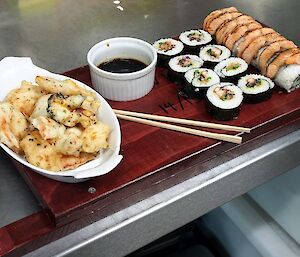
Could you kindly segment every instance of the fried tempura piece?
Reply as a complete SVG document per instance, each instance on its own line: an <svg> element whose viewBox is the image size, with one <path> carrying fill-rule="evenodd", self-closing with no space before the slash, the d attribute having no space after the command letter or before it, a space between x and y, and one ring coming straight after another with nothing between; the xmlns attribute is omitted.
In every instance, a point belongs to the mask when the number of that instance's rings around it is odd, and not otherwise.
<svg viewBox="0 0 300 257"><path fill-rule="evenodd" d="M47 141L43 139L40 135L38 131L33 131L23 138L23 139L20 143L20 145L24 151L27 161L32 164L38 167L49 170L54 171L61 171L66 170L73 169L95 158L95 155L86 153L81 153L77 156L71 155L65 155L57 152L55 144L51 144Z"/></svg>
<svg viewBox="0 0 300 257"><path fill-rule="evenodd" d="M63 104L69 108L72 109L80 108L82 104L85 100L85 97L81 95L72 95L74 96L70 96L64 99Z"/></svg>
<svg viewBox="0 0 300 257"><path fill-rule="evenodd" d="M26 81L22 81L21 86L22 87L13 90L9 92L5 99L6 101L10 103L15 107L22 113L28 118L31 114L34 108L34 106L36 102L42 95L42 88L31 83Z"/></svg>
<svg viewBox="0 0 300 257"><path fill-rule="evenodd" d="M53 94L48 100L48 106L47 110L49 117L50 117L56 121L68 127L73 127L79 122L80 114L75 110L70 110L66 104L65 103L65 99L63 95L61 94Z"/></svg>
<svg viewBox="0 0 300 257"><path fill-rule="evenodd" d="M82 140L83 142L82 149L84 152L91 153L96 153L100 151L102 149L108 148L108 144L107 140L110 133L110 127L104 123L98 122L96 124L92 125L85 129L81 135Z"/></svg>
<svg viewBox="0 0 300 257"><path fill-rule="evenodd" d="M62 94L53 94L48 100L48 109L47 107L48 116L60 123L68 127L72 127L76 126L79 122L85 128L95 123L96 122L96 118L95 114L90 111L86 110L82 108L76 108L81 106L80 102L83 103L84 98L82 99L77 96L73 96L65 98ZM94 110L97 109L94 105Z"/></svg>
<svg viewBox="0 0 300 257"><path fill-rule="evenodd" d="M68 128L64 134L58 138L55 145L58 152L63 154L70 155L79 156L82 146L83 143L81 137L82 132L80 129L76 128Z"/></svg>
<svg viewBox="0 0 300 257"><path fill-rule="evenodd" d="M58 138L64 135L66 130L65 126L62 125L58 123L50 118L44 117L45 116L41 116L37 118L32 120L32 125L39 130L39 132L42 138L45 139L45 140Z"/></svg>
<svg viewBox="0 0 300 257"><path fill-rule="evenodd" d="M36 103L33 111L29 118L30 121L41 116L47 117L48 115L47 109L48 107L48 100L51 95L52 94L46 94L48 95L44 95L38 99Z"/></svg>
<svg viewBox="0 0 300 257"><path fill-rule="evenodd" d="M79 95L88 96L88 95L92 96L95 94L79 86L73 81L69 79L63 80L58 80L48 77L41 76L37 76L35 80L38 85L44 90L48 93L53 93L51 94L60 93L68 96L75 95Z"/></svg>
<svg viewBox="0 0 300 257"><path fill-rule="evenodd" d="M0 141L16 152L20 152L19 141L21 139L26 135L27 127L27 121L23 114L12 105L10 103L2 102L4 103L0 103Z"/></svg>
<svg viewBox="0 0 300 257"><path fill-rule="evenodd" d="M47 141L43 139L42 138L38 131L33 131L30 133L25 137L21 140L20 145L23 150L25 154L25 156L28 162L38 167L49 170L60 170L59 160L59 156L58 156L54 145L52 145Z"/></svg>
<svg viewBox="0 0 300 257"><path fill-rule="evenodd" d="M92 97L91 96L87 96L85 100L83 102L81 106L82 109L83 107L83 109L88 111L94 114L96 114L96 113L98 110L100 106L100 102Z"/></svg>

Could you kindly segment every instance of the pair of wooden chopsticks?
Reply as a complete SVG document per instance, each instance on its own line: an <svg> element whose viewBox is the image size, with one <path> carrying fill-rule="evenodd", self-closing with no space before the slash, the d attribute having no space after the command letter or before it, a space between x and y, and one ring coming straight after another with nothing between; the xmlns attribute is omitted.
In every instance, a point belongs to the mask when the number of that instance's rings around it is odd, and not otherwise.
<svg viewBox="0 0 300 257"><path fill-rule="evenodd" d="M210 132L173 125L167 123L159 122L158 121L162 121L186 125L196 126L208 128L218 129L230 131L243 132L250 132L249 128L227 125L200 121L184 119L176 118L165 116L155 115L143 113L120 110L113 109L115 113L118 118L143 124L150 125L162 128L181 132L214 139L240 144L242 141L242 137L238 136ZM159 120L155 122L154 120Z"/></svg>

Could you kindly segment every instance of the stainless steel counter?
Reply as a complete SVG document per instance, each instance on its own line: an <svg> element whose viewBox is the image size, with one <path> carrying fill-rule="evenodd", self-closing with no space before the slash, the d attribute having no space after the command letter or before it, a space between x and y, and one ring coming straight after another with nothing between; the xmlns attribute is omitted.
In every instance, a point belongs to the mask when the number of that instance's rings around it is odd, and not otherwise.
<svg viewBox="0 0 300 257"><path fill-rule="evenodd" d="M37 65L55 72L63 72L86 64L86 53L93 44L105 38L119 36L131 36L141 38L151 42L161 37L174 36L187 29L199 27L205 16L214 9L232 5L274 28L300 45L300 34L297 33L300 19L298 12L300 8L300 2L296 0L283 1L275 0L253 1L239 0L207 1L193 0L161 1L155 0L91 1L27 0L3 1L0 4L0 58L7 56L30 56ZM122 256L192 220L212 209L288 170L300 164L297 157L300 141L299 131L286 136L208 172L152 197L70 235L38 250L27 256L52 256L59 253L74 256L91 256L97 252L101 252L101 256ZM2 150L0 156L0 170L2 174L0 178L0 223L1 227L37 211L41 208L17 171Z"/></svg>

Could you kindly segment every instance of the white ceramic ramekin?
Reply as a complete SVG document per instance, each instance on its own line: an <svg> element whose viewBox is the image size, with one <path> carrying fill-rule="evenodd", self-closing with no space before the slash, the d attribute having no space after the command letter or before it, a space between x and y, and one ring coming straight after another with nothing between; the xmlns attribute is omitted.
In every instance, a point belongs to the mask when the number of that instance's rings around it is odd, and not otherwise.
<svg viewBox="0 0 300 257"><path fill-rule="evenodd" d="M95 89L104 97L111 100L122 101L128 101L137 99L144 96L150 92L154 84L155 72L155 68L157 60L157 51L148 43L139 39L127 37L119 37L115 38L107 39L96 44L90 49L87 55L87 59L90 69L92 83ZM118 58L129 58L136 59L145 63L147 67L139 71L128 73L114 73L105 71L98 68L97 66L101 63L112 60Z"/></svg>

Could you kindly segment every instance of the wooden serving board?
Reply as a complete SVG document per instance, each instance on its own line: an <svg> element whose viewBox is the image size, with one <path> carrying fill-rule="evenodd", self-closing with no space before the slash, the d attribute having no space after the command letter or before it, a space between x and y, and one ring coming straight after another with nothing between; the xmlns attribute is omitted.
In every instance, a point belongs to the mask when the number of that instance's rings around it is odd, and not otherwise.
<svg viewBox="0 0 300 257"><path fill-rule="evenodd" d="M106 175L78 184L68 184L49 179L15 162L15 164L32 190L53 219L57 227L64 225L106 207L101 200L112 193L138 181L160 172L160 169L192 154L197 153L208 159L227 150L231 149L236 146L230 143L218 142L214 140L185 134L120 120L122 135L121 153L124 157L121 163L111 172ZM166 78L166 70L162 68L157 68L156 75L156 83L152 91L146 96L138 100L126 102L120 102L108 101L114 109L128 110L161 115L168 115L173 117L188 118L205 121L216 122L205 112L204 101L194 100L187 101L183 98L178 99L178 93L179 87ZM300 90L288 94L276 88L272 98L265 102L257 104L243 104L238 119L225 123L253 128L251 133L243 136L245 142L257 137L261 134L296 119L300 117ZM83 67L63 74L91 85L88 67ZM160 106L166 106L167 114ZM165 176L172 176L172 174L165 174ZM168 106L170 102L174 107Z"/></svg>

